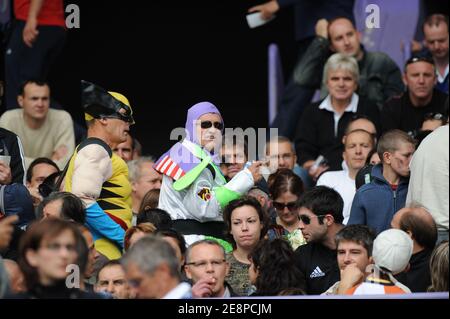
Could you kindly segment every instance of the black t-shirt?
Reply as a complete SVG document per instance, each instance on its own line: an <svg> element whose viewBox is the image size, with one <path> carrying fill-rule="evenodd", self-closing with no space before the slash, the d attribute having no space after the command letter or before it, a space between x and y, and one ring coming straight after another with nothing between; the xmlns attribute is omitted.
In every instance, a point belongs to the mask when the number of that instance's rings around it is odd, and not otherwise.
<svg viewBox="0 0 450 319"><path fill-rule="evenodd" d="M408 92L406 92L400 97L393 98L386 103L381 113L381 124L383 133L389 130L395 129L399 129L409 133L417 130L421 128L424 118L427 113L440 113L447 116L445 108L445 102L448 96L448 95L439 91L434 88L432 99L429 104L421 107L414 107L411 102Z"/></svg>
<svg viewBox="0 0 450 319"><path fill-rule="evenodd" d="M323 293L340 279L340 273L337 261L337 255L336 250L332 250L319 243L309 243L299 247L295 252L296 265L304 277L306 284L306 293L309 295L317 295Z"/></svg>

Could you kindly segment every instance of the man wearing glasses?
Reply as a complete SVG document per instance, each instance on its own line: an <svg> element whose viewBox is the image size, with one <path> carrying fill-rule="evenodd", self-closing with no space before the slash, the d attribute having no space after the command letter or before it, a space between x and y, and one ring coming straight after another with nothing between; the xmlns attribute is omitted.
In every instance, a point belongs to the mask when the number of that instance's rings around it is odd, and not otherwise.
<svg viewBox="0 0 450 319"><path fill-rule="evenodd" d="M235 295L225 281L225 278L228 274L230 267L228 263L225 259L225 252L223 247L215 241L207 240L203 240L193 243L188 249L186 253L186 261L185 268L186 276L193 282L192 293L193 297L198 298L211 297L228 298Z"/></svg>
<svg viewBox="0 0 450 319"><path fill-rule="evenodd" d="M386 103L381 113L381 117L382 133L394 129L399 129L412 134L415 131L420 129L427 113L440 113L447 117L445 106L445 102L448 97L448 95L436 89L435 86L437 80L436 73L436 68L432 59L425 57L413 57L406 62L403 76L403 80L408 90L400 96L392 99Z"/></svg>
<svg viewBox="0 0 450 319"><path fill-rule="evenodd" d="M71 192L82 199L86 207L86 223L94 237L96 250L108 259L120 259L125 232L131 224L132 213L131 208L131 187L128 177L128 169L126 163L118 156L112 152L112 146L125 141L129 133L130 125L134 124L131 107L125 96L114 92L109 92L94 84L82 81L82 102L88 129L87 139L78 145L70 160L65 177L65 191Z"/></svg>
<svg viewBox="0 0 450 319"><path fill-rule="evenodd" d="M342 223L343 219L343 208L344 204L340 195L333 189L323 186L317 186L303 194L299 202L300 211L299 209L300 228L308 244L300 246L295 252L296 264L304 277L306 284L306 293L312 295L320 294L324 292L335 283L339 281L340 273L337 260L335 236L343 227Z"/></svg>

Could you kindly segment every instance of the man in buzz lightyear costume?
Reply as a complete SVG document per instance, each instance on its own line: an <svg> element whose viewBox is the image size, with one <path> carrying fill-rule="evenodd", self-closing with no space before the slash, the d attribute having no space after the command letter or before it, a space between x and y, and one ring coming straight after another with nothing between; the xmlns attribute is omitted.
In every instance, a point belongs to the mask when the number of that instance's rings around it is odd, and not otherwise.
<svg viewBox="0 0 450 319"><path fill-rule="evenodd" d="M131 224L132 213L131 208L131 187L128 177L128 169L126 163L111 150L114 146L125 141L129 132L129 128L134 122L129 101L121 94L114 92L109 92L94 84L82 80L82 103L88 128L87 139L78 145L69 162L64 185L65 191L71 192L83 200L86 207L86 223L94 238L96 250L108 259L117 259L121 257L125 232Z"/></svg>
<svg viewBox="0 0 450 319"><path fill-rule="evenodd" d="M218 109L211 102L201 102L191 107L188 111L185 129L186 135L182 142L178 142L155 163L154 168L163 175L159 201L159 208L166 210L171 216L174 221L174 228L184 235L188 244L207 237L213 237L224 240L224 225L222 215L222 209L231 201L240 197L248 191L261 177L259 170L261 163L256 161L241 171L227 183L219 167L220 161L220 154L219 154L224 126L224 122Z"/></svg>

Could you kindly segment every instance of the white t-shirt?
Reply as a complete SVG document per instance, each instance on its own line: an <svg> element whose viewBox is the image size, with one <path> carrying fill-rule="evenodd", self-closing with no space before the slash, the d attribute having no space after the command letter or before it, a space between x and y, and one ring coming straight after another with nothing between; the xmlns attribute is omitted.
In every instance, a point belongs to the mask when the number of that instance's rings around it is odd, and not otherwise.
<svg viewBox="0 0 450 319"><path fill-rule="evenodd" d="M344 170L340 171L336 171L326 172L321 176L317 182L317 186L326 186L334 189L340 194L343 199L344 203L343 215L344 219L343 224L346 225L349 219L352 203L354 197L356 192L355 180L349 177L349 172Z"/></svg>

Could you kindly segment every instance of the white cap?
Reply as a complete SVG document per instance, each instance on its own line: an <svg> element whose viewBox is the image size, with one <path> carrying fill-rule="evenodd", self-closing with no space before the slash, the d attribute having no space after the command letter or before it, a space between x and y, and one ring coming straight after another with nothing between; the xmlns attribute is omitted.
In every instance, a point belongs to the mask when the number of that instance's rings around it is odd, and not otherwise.
<svg viewBox="0 0 450 319"><path fill-rule="evenodd" d="M375 265L390 271L393 275L402 272L407 267L413 251L413 241L406 232L396 229L388 229L379 234L374 241L372 254Z"/></svg>

